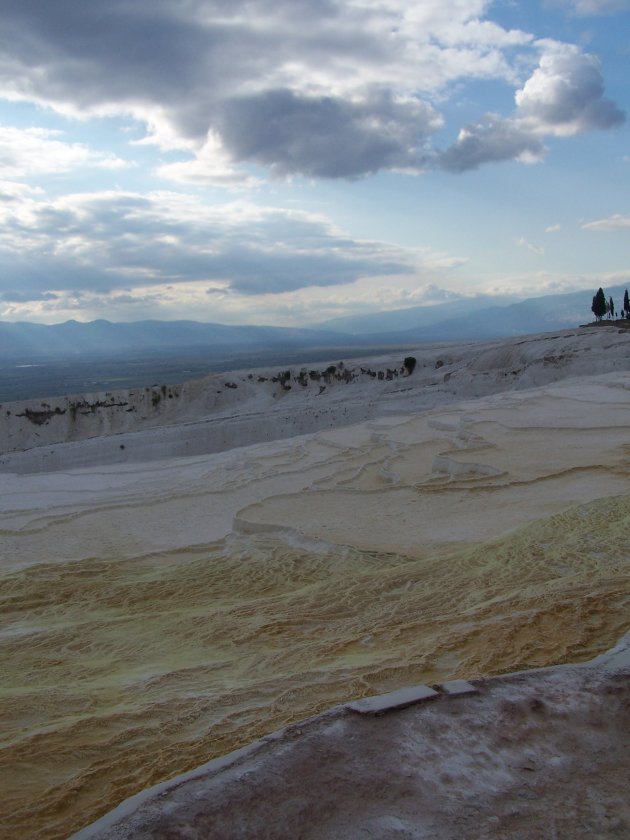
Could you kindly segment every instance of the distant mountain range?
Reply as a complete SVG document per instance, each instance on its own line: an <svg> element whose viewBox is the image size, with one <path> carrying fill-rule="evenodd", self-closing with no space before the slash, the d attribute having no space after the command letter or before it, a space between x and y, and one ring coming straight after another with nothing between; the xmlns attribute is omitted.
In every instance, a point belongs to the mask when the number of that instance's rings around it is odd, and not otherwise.
<svg viewBox="0 0 630 840"><path fill-rule="evenodd" d="M190 321L162 321L152 320L117 323L101 320L83 323L72 320L60 324L44 325L27 322L0 322L0 356L5 359L58 359L78 357L102 358L128 354L170 354L186 350L205 349L220 352L241 348L250 352L257 349L300 348L307 346L340 345L339 333L324 330L254 326L236 326Z"/></svg>
<svg viewBox="0 0 630 840"><path fill-rule="evenodd" d="M573 327L592 320L590 309L592 294L586 291L532 298L518 302L506 302L505 298L478 297L430 306L422 306L373 314L338 318L307 329L258 326L237 326L189 321L145 321L118 323L101 320L84 323L73 321L52 325L44 325L27 322L0 322L0 360L32 362L41 360L83 358L107 358L153 354L172 355L187 350L207 349L209 353L225 353L238 349L251 353L260 350L294 351L309 348L332 348L416 344L429 341L468 340L514 336ZM605 290L619 306L626 286L617 286Z"/></svg>
<svg viewBox="0 0 630 840"><path fill-rule="evenodd" d="M321 323L318 327L357 336L369 336L382 342L384 335L395 335L398 342L414 342L508 337L556 330L591 322L594 318L590 310L594 290L540 296L516 302L489 296L480 296L432 306L421 306L402 310L340 318ZM606 296L612 296L617 307L621 305L626 285L606 288Z"/></svg>

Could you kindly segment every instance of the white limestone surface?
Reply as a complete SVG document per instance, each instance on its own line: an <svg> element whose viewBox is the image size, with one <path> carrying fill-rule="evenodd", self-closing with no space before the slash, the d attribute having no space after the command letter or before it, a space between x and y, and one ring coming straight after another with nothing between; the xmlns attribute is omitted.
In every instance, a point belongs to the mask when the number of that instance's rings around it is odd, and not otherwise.
<svg viewBox="0 0 630 840"><path fill-rule="evenodd" d="M176 385L122 390L98 394L38 399L0 405L0 471L36 472L101 464L140 462L174 456L194 456L344 426L373 418L426 410L460 400L545 385L563 379L630 370L630 330L591 327L502 340L422 345L407 352L347 362L333 360L334 373L327 373L328 364L317 363L288 369L244 370L210 376ZM402 356L411 354L418 360L414 372L409 377L402 366ZM66 447L64 443L86 440L84 448Z"/></svg>

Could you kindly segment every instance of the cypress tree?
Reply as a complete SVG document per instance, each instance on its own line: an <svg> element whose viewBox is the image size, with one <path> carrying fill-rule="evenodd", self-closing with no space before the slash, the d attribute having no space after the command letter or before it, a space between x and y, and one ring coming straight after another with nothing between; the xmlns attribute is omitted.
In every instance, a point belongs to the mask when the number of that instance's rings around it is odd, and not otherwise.
<svg viewBox="0 0 630 840"><path fill-rule="evenodd" d="M606 314L607 306L605 295L601 286L594 297L593 297L591 310L595 316L597 321L600 321L604 316Z"/></svg>

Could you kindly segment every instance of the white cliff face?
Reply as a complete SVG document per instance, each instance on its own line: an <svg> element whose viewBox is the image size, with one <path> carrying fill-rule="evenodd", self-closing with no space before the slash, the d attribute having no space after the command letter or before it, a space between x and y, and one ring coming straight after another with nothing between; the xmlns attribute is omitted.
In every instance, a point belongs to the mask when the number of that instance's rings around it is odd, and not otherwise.
<svg viewBox="0 0 630 840"><path fill-rule="evenodd" d="M222 451L241 446L333 428L388 414L428 409L460 399L534 387L569 377L603 374L630 369L629 331L582 329L517 339L456 345L428 345L411 351L418 362L411 376L403 369L401 354L334 365L335 371L326 373L327 365L306 365L286 371L275 369L230 372L174 385L163 385L112 392L5 403L0 408L0 470L25 470L56 469L66 465L81 466L68 450L41 451L22 458L11 457L11 453L93 438L99 439L84 463L121 463ZM99 438L119 436L105 444Z"/></svg>
<svg viewBox="0 0 630 840"><path fill-rule="evenodd" d="M248 372L191 383L156 403L154 417L103 405L80 416L86 432L99 410L140 425L104 435L4 453L0 473L0 653L4 783L0 819L12 838L63 838L136 792L340 702L420 683L432 683L587 659L610 647L628 630L630 493L630 377L627 338L611 331L578 332L417 353L414 374L386 377L391 358L355 363L357 378L286 382L259 381ZM20 422L48 433L62 413L39 426L22 416ZM538 376L549 382L531 390L519 386ZM146 411L152 399L134 394Z"/></svg>

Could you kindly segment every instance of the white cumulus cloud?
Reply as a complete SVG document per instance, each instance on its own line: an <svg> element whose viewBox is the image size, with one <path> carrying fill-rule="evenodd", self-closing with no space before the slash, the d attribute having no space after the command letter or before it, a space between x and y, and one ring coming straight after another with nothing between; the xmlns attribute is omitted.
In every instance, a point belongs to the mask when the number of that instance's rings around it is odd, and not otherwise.
<svg viewBox="0 0 630 840"><path fill-rule="evenodd" d="M112 153L100 153L81 143L68 143L60 139L60 132L36 127L28 128L20 128L0 125L0 178L20 178L43 174L66 172L79 167L92 167L110 169L119 169L127 166L126 162Z"/></svg>
<svg viewBox="0 0 630 840"><path fill-rule="evenodd" d="M630 229L630 215L618 214L614 214L606 218L590 222L582 225L583 229L599 231L611 231L626 230Z"/></svg>
<svg viewBox="0 0 630 840"><path fill-rule="evenodd" d="M453 172L476 168L482 163L512 160L528 163L539 161L545 155L544 137L564 137L595 129L608 129L622 124L626 116L613 102L605 97L599 60L595 56L584 53L573 45L547 39L536 42L540 52L539 65L515 95L515 111L508 119L495 114L487 114L480 121L461 130L456 142L439 157L439 165Z"/></svg>

